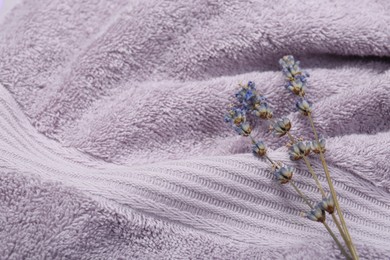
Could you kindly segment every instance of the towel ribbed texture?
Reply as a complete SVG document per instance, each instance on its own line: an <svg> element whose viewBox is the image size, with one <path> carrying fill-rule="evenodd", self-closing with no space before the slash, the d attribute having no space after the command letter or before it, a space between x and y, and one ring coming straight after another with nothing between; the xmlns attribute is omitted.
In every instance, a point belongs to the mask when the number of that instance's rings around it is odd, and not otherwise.
<svg viewBox="0 0 390 260"><path fill-rule="evenodd" d="M350 232L362 259L387 259L390 255L390 61L390 4L386 1L340 1L272 2L260 1L123 1L29 0L18 6L5 18L0 31L0 259L328 259L343 258L322 225L299 217L308 208L289 185L275 183L269 164L248 154L250 141L236 135L223 121L223 116L238 83L253 79L261 92L266 95L277 116L287 115L293 123L292 134L312 138L307 119L293 111L294 99L283 87L284 81L276 62L284 54L294 54L311 74L307 95L314 104L314 119L319 132L328 138L326 157ZM284 145L287 140L274 138L266 129L266 124L258 122L254 135L270 144L270 157L296 167L294 180L313 202L321 199L314 182L303 164L290 162ZM313 156L309 157L322 183L327 186L320 162ZM330 228L336 229L329 217Z"/></svg>

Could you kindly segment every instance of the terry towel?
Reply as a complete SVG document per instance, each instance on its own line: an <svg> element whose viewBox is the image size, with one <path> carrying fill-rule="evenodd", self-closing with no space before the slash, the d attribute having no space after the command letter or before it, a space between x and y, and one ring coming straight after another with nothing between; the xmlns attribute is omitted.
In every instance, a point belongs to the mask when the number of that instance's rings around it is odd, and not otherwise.
<svg viewBox="0 0 390 260"><path fill-rule="evenodd" d="M312 138L308 121L293 110L295 99L286 91L277 60L284 55L293 54L310 74L307 96L314 103L313 114L317 130L328 139L326 157L347 223L361 259L386 259L390 257L390 1L330 1L212 1L38 0L24 0L4 18L0 27L0 259L334 259L343 257L323 226L299 216L307 207L290 186L276 183L269 164L250 155L250 140L237 136L222 120L238 84L252 80L267 98L277 117L287 116L292 122L294 135ZM294 178L298 186L314 201L321 199L314 182L303 164L290 162L284 145L287 140L274 138L267 130L266 124L258 122L254 135L271 146L270 157L297 168ZM309 157L322 183L326 182L320 163L313 157Z"/></svg>

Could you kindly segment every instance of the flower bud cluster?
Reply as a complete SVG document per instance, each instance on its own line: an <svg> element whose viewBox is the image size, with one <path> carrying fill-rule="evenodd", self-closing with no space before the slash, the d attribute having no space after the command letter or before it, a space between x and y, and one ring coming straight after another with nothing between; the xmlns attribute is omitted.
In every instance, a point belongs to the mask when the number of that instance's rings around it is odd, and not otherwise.
<svg viewBox="0 0 390 260"><path fill-rule="evenodd" d="M294 56L289 55L282 57L279 61L279 63L282 68L282 72L286 78L286 88L292 93L300 97L300 98L296 103L296 107L303 115L308 116L312 111L312 103L304 98L307 86L307 79L310 75L306 72L302 71L299 65L299 61L295 61Z"/></svg>
<svg viewBox="0 0 390 260"><path fill-rule="evenodd" d="M287 134L287 133L291 128L291 123L289 119L287 118L280 118L282 119L278 119L272 126L274 136L281 137Z"/></svg>
<svg viewBox="0 0 390 260"><path fill-rule="evenodd" d="M320 222L324 222L326 217L325 216L325 212L328 212L329 214L333 214L335 209L335 205L332 196L328 196L330 197L325 198L320 202L310 211L304 214L304 216L311 220Z"/></svg>
<svg viewBox="0 0 390 260"><path fill-rule="evenodd" d="M290 55L289 55L282 57L279 61L280 66L282 67L282 71L286 78L286 89L287 89L294 94L303 97L305 94L307 79L310 75L306 72L302 71L299 65L300 61L295 61L294 57Z"/></svg>
<svg viewBox="0 0 390 260"><path fill-rule="evenodd" d="M306 156L310 153L311 147L311 143L309 142L305 142L301 141L292 145L290 149L289 154L291 160L299 160Z"/></svg>
<svg viewBox="0 0 390 260"><path fill-rule="evenodd" d="M236 106L229 110L225 117L225 122L230 123L235 131L240 135L245 136L249 136L252 130L251 124L247 121L247 115L249 114L253 115L262 119L272 119L273 113L268 104L265 97L257 93L256 87L254 81L250 81L245 85L240 85L240 89L235 93L235 98L237 102Z"/></svg>
<svg viewBox="0 0 390 260"><path fill-rule="evenodd" d="M293 176L294 168L289 166L283 165L275 170L274 174L276 178L281 184L285 184L289 182L292 178Z"/></svg>

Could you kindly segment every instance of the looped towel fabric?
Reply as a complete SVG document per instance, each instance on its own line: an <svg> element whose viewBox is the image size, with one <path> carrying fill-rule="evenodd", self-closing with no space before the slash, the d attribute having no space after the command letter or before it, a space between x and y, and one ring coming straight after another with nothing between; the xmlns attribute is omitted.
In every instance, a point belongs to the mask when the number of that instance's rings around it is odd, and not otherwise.
<svg viewBox="0 0 390 260"><path fill-rule="evenodd" d="M292 134L312 138L309 122L293 109L295 100L284 88L284 79L277 63L282 55L293 54L310 74L307 96L313 103L313 115L318 132L327 138L326 157L347 223L361 259L387 259L390 255L390 49L390 1L379 1L210 1L204 0L174 1L24 0L1 21L0 38L0 259L334 259L342 256L323 226L299 216L308 209L291 187L275 182L269 164L250 155L250 140L237 136L223 121L223 116L239 83L252 80L267 98L277 117L286 116L292 121ZM294 181L314 201L321 200L315 184L303 164L289 161L284 139L277 139L270 134L265 123L257 122L254 135L271 147L270 157L295 167ZM324 186L326 182L320 162L313 156L309 157ZM329 218L330 228L336 228Z"/></svg>

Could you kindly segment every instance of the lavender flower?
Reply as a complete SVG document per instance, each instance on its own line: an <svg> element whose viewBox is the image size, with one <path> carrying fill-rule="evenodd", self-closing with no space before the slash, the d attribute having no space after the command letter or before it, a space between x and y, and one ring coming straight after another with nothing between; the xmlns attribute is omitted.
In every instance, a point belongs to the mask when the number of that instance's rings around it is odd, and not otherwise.
<svg viewBox="0 0 390 260"><path fill-rule="evenodd" d="M325 146L325 139L320 137L319 142L315 141L316 140L311 141L311 149L314 153L319 154L320 152L324 153L326 151Z"/></svg>
<svg viewBox="0 0 390 260"><path fill-rule="evenodd" d="M246 115L245 111L239 108L231 108L233 109L229 110L227 115L225 115L225 122L235 124L233 125L237 125L237 126L246 121Z"/></svg>
<svg viewBox="0 0 390 260"><path fill-rule="evenodd" d="M245 136L249 136L251 133L252 129L249 123L248 122L244 122L238 125L234 125L233 127L236 132L240 135Z"/></svg>
<svg viewBox="0 0 390 260"><path fill-rule="evenodd" d="M241 86L241 88L235 95L236 98L242 107L243 110L251 112L252 111L258 107L259 107L263 99L262 96L258 95L256 91L255 83L251 81L250 81L245 85Z"/></svg>
<svg viewBox="0 0 390 260"><path fill-rule="evenodd" d="M240 135L245 136L249 136L252 130L251 126L250 126L249 122L246 121L246 115L245 110L238 108L232 108L232 109L228 111L228 113L224 118L225 122L230 123L235 131Z"/></svg>
<svg viewBox="0 0 390 260"><path fill-rule="evenodd" d="M303 158L303 156L307 156L310 152L311 148L311 143L309 142L303 143L305 142L300 142L296 143L291 147L289 153L291 161L292 160L299 160Z"/></svg>
<svg viewBox="0 0 390 260"><path fill-rule="evenodd" d="M306 72L302 71L300 67L299 66L299 61L295 61L293 56L289 55L282 57L279 61L280 66L281 64L283 74L284 74L288 83L286 86L286 88L296 95L303 96L305 95L305 90L306 86L307 78L310 75Z"/></svg>
<svg viewBox="0 0 390 260"><path fill-rule="evenodd" d="M293 175L294 168L287 166L283 166L275 170L274 174L276 178L281 184L285 184L289 182L292 179Z"/></svg>
<svg viewBox="0 0 390 260"><path fill-rule="evenodd" d="M256 90L255 84L253 81L249 81L246 85L241 85L241 89L234 95L239 103L240 108L247 113L250 113L260 118L265 119L271 119L273 115L272 111L269 107L264 96L258 94Z"/></svg>
<svg viewBox="0 0 390 260"><path fill-rule="evenodd" d="M325 215L325 211L318 207L315 207L315 208L305 214L305 218L306 217L311 220L314 221L320 222L324 222L326 217Z"/></svg>
<svg viewBox="0 0 390 260"><path fill-rule="evenodd" d="M286 85L286 89L287 89L296 95L300 96L304 96L305 94L306 87L306 83L299 78L292 81L289 81Z"/></svg>
<svg viewBox="0 0 390 260"><path fill-rule="evenodd" d="M249 89L255 90L256 89L255 84L253 81L248 81L247 86Z"/></svg>
<svg viewBox="0 0 390 260"><path fill-rule="evenodd" d="M281 118L283 119L279 119L272 125L274 136L281 137L285 135L291 128L291 123L289 119L287 118Z"/></svg>
<svg viewBox="0 0 390 260"><path fill-rule="evenodd" d="M308 101L305 99L301 98L301 99L297 101L296 106L297 108L303 115L308 116L312 111L312 103Z"/></svg>
<svg viewBox="0 0 390 260"><path fill-rule="evenodd" d="M316 207L306 214L305 216L311 220L320 222L324 222L325 220L325 211L331 214L334 212L335 207L334 202L332 196L328 196L330 197L325 198L319 203L318 203Z"/></svg>
<svg viewBox="0 0 390 260"><path fill-rule="evenodd" d="M299 61L295 61L294 57L291 55L287 55L283 57L279 60L280 67L281 66L282 67L282 71L285 76L289 78L287 79L293 78L298 76L301 78L303 77L301 76L308 77L309 77L309 74L306 72L301 70Z"/></svg>
<svg viewBox="0 0 390 260"><path fill-rule="evenodd" d="M329 172L327 168L322 154L325 150L325 138L318 139L318 135L314 127L311 115L312 109L312 103L304 98L305 94L308 74L300 69L299 62L294 60L292 55L282 57L279 62L282 67L283 73L287 81L286 88L291 92L300 97L296 104L297 109L310 120L316 140L308 142L304 142L299 139L296 141L289 133L292 126L289 118L282 118L272 122L271 128L275 136L281 137L288 134L291 140L288 146L291 147L289 153L291 160L298 160L304 158L307 166L315 181L322 196L326 196L321 184L310 163L305 157L310 154L311 149L315 153L320 153L321 159L328 182L330 190L335 193L334 188L329 176ZM354 259L358 259L356 250L348 237L347 228L341 214L341 210L339 209L337 197L331 197L323 198L314 208L303 193L295 184L292 180L294 168L275 162L268 156L266 145L261 141L255 141L251 136L252 144L252 153L258 157L265 157L271 163L275 178L282 184L290 183L301 197L311 209L303 215L311 220L323 223L324 226L338 245L345 256L349 258L343 247L325 221L327 212L331 214L337 209L340 220L342 226L339 230L349 249ZM240 89L235 94L235 107L231 108L225 117L225 121L230 124L239 135L246 136L250 136L252 129L251 125L247 120L251 121L255 117L263 119L272 119L273 113L268 104L265 97L258 93L254 82L250 81L244 85L240 85Z"/></svg>
<svg viewBox="0 0 390 260"><path fill-rule="evenodd" d="M265 142L259 141L253 144L255 145L252 146L252 150L253 154L260 157L264 156L267 152L267 148L265 144L263 143Z"/></svg>
<svg viewBox="0 0 390 260"><path fill-rule="evenodd" d="M273 113L271 109L269 107L267 103L261 103L261 105L260 106L255 108L252 112L252 114L262 119L271 119L273 117Z"/></svg>
<svg viewBox="0 0 390 260"><path fill-rule="evenodd" d="M256 90L255 83L251 81L250 81L245 85L241 85L242 88L237 92L236 93L235 95L238 101L241 103L248 97L247 95L248 91L252 92ZM249 95L250 97L250 94Z"/></svg>
<svg viewBox="0 0 390 260"><path fill-rule="evenodd" d="M330 214L332 214L334 211L335 207L334 202L332 196L327 197L329 198L325 198L316 206L326 211Z"/></svg>

